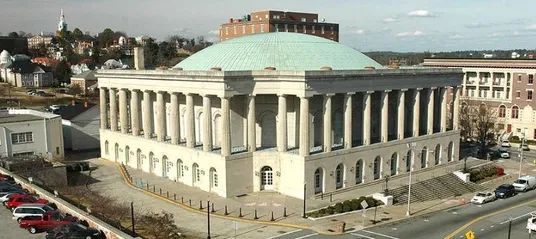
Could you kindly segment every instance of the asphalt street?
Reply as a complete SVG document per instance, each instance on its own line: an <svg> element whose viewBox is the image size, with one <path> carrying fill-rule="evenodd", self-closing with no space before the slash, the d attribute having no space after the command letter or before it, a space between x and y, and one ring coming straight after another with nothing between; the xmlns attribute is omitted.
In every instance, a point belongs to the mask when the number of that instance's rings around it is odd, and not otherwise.
<svg viewBox="0 0 536 239"><path fill-rule="evenodd" d="M465 238L464 234L471 229L475 234L476 238L507 238L508 230L508 222L509 218L513 218L512 227L512 239L523 238L528 238L528 230L525 229L526 225L526 220L529 216L529 212L536 211L536 191L529 191L507 199L502 199L482 205L478 205L468 204L442 211L432 213L400 221L369 228L357 231L350 231L344 235L335 237L338 239L353 239L357 238L372 239L432 239L436 238L440 239L444 238L469 222L474 219L485 216L498 211L505 210L505 211L481 220L461 231L452 238ZM299 230L274 238L281 239L302 239L304 238L313 239L334 238L332 237L318 234L312 231L303 230ZM508 208L515 206L519 207L509 210ZM527 205L519 206L525 202Z"/></svg>

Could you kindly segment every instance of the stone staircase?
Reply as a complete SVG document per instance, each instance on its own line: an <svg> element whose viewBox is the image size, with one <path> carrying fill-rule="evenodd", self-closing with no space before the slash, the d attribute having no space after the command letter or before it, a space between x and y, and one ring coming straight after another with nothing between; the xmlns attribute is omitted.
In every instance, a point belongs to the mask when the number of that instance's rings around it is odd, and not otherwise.
<svg viewBox="0 0 536 239"><path fill-rule="evenodd" d="M442 176L418 182L412 184L411 193L411 202L421 202L439 199L444 199L469 193L487 190L487 187L470 182L466 183L453 174L447 174ZM389 194L393 196L394 200L394 204L403 204L407 203L408 186L407 185L389 191Z"/></svg>

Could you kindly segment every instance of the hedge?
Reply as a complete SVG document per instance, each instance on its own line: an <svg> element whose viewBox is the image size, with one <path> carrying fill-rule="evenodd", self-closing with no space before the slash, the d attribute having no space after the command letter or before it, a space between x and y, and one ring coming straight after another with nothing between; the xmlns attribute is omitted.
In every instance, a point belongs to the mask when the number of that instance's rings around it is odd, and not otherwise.
<svg viewBox="0 0 536 239"><path fill-rule="evenodd" d="M375 199L371 197L366 197L362 196L361 198L343 201L342 203L338 203L334 205L323 208L319 210L308 213L307 214L308 217L316 218L325 216L330 215L337 214L354 211L362 209L361 202L366 201L369 208L376 207L384 204L383 202Z"/></svg>
<svg viewBox="0 0 536 239"><path fill-rule="evenodd" d="M470 175L470 181L474 182L478 182L483 180L487 178L491 178L491 177L504 175L504 169L501 167L494 165L487 165L485 166L473 169L469 171Z"/></svg>

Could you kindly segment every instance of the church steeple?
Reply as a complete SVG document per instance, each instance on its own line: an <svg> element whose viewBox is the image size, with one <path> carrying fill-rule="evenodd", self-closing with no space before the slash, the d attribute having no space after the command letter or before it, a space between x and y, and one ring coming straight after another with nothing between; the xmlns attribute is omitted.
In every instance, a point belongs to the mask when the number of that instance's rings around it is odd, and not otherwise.
<svg viewBox="0 0 536 239"><path fill-rule="evenodd" d="M64 13L62 8L61 11L60 20L58 26L58 31L62 32L63 31L67 31L67 22L66 24Z"/></svg>

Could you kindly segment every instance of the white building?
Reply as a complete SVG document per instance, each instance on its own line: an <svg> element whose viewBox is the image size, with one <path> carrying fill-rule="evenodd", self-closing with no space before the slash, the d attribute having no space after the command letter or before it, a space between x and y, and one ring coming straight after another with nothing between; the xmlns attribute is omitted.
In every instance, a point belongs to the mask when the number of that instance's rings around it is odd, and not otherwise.
<svg viewBox="0 0 536 239"><path fill-rule="evenodd" d="M68 105L63 107L52 113L62 116L64 145L66 150L78 151L83 150L94 150L100 148L99 134L100 122L100 115L99 106L85 102Z"/></svg>
<svg viewBox="0 0 536 239"><path fill-rule="evenodd" d="M458 115L459 88L463 78L462 69L386 69L361 53L333 41L304 34L279 32L254 35L233 39L217 44L195 54L180 63L171 70L98 70L97 75L100 91L101 131L101 153L102 157L225 197L231 197L261 190L271 190L297 198L303 198L304 182L307 186L307 197L380 180L387 176L407 173L412 167L417 170L457 161L459 144ZM456 98L452 110L452 123L447 120L447 96L451 90Z"/></svg>
<svg viewBox="0 0 536 239"><path fill-rule="evenodd" d="M62 158L64 154L62 124L61 118L57 115L31 110L5 110L0 112L0 157L11 157L29 155L39 155L48 158Z"/></svg>

